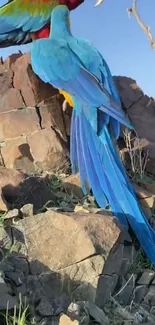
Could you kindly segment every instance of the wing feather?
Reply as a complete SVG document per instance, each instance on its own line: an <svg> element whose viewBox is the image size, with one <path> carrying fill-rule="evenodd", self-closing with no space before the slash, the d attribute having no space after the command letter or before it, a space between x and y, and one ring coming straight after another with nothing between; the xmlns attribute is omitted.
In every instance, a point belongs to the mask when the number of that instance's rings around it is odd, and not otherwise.
<svg viewBox="0 0 155 325"><path fill-rule="evenodd" d="M0 8L0 47L5 47L9 46L14 45L26 44L32 41L31 37L30 32L34 32L39 30L50 21L50 14L52 9L52 5L48 2L44 3L41 2L38 10L38 3L29 1L18 0L14 0L6 4Z"/></svg>
<svg viewBox="0 0 155 325"><path fill-rule="evenodd" d="M77 41L72 37L68 40L44 39L35 41L31 53L33 70L42 78L44 82L49 82L57 88L65 91L73 97L75 96L81 100L83 100L83 105L86 103L97 108L100 108L104 113L108 114L114 119L128 127L132 128L131 124L128 119L127 119L119 101L113 95L110 91L110 87L105 89L105 82L101 79L103 72L101 71L103 64L101 58L90 46L89 53L88 50L83 51L83 45L80 52L79 43L77 47ZM96 75L95 70L91 71L87 69L92 65L92 59L96 58L94 64L96 67ZM103 78L108 78L108 73Z"/></svg>

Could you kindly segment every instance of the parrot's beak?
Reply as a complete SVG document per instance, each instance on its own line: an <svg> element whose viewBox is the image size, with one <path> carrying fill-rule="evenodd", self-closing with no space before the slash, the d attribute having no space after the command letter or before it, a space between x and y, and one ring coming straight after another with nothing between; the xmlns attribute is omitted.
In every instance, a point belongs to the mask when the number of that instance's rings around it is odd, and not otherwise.
<svg viewBox="0 0 155 325"><path fill-rule="evenodd" d="M95 7L100 5L104 0L98 0L94 6L95 6Z"/></svg>

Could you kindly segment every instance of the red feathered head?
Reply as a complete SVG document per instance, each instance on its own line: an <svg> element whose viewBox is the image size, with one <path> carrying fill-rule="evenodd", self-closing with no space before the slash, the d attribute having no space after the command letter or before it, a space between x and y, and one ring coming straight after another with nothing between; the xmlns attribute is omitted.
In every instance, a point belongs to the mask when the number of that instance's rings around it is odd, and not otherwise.
<svg viewBox="0 0 155 325"><path fill-rule="evenodd" d="M62 5L66 5L67 6L69 10L73 10L77 8L80 4L84 2L84 0L59 0L59 4Z"/></svg>

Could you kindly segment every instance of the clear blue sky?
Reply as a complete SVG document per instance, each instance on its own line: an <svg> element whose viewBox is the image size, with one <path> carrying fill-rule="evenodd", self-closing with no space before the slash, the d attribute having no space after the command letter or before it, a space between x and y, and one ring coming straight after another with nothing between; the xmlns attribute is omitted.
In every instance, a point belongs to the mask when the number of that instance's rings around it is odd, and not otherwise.
<svg viewBox="0 0 155 325"><path fill-rule="evenodd" d="M97 8L93 7L95 0L85 0L85 3L71 13L72 31L74 35L86 38L92 41L94 44L100 51L106 60L113 74L131 77L135 79L139 85L147 95L155 97L155 55L144 33L137 23L134 17L129 20L126 10L126 8L131 6L133 0L104 0L103 4ZM152 32L155 38L155 0L138 0L138 9L141 16L145 22L151 26ZM19 50L15 47L13 48L0 50L0 55L5 57L9 54ZM21 50L25 52L31 47L27 46L25 47L21 47ZM0 0L0 4L7 2L4 0Z"/></svg>

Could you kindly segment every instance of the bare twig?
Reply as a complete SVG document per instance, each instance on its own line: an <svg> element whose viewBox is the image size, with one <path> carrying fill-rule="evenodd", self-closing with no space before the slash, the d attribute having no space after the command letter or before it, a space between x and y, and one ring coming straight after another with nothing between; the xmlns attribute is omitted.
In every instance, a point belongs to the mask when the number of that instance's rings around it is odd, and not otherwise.
<svg viewBox="0 0 155 325"><path fill-rule="evenodd" d="M129 15L129 18L132 13L135 17L138 23L145 33L146 34L149 41L153 50L155 51L155 40L150 30L150 26L146 26L142 20L141 19L137 11L137 0L133 0L132 8L128 8L127 11Z"/></svg>

